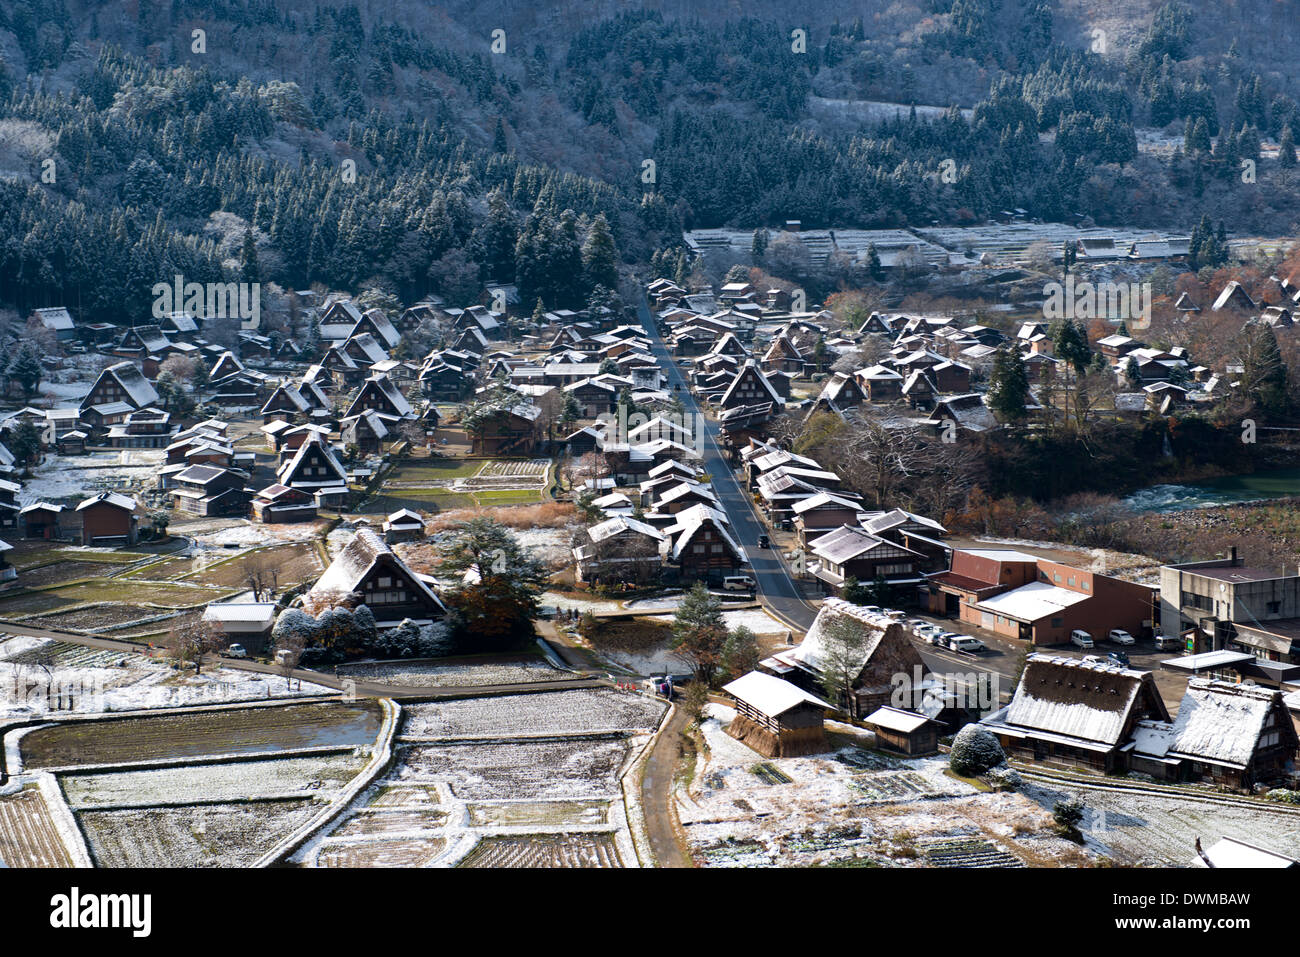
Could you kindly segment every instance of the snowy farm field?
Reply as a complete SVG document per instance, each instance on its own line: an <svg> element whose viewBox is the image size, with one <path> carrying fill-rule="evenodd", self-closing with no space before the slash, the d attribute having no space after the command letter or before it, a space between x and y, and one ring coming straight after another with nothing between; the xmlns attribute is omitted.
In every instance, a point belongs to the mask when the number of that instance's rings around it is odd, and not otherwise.
<svg viewBox="0 0 1300 957"><path fill-rule="evenodd" d="M25 768L72 767L152 761L223 754L251 754L320 747L369 747L376 738L380 725L380 708L374 700L197 711L192 713L83 721L40 728L22 736L20 747Z"/></svg>
<svg viewBox="0 0 1300 957"><path fill-rule="evenodd" d="M1120 866L1159 867L1188 865L1194 852L1188 852L1198 838L1206 848L1226 836L1295 857L1300 855L1300 815L1281 806L1274 809L1261 802L1257 808L1239 802L1229 806L1195 798L1144 792L1140 793L1035 780L1027 783L1023 791L1046 808L1068 797L1077 797L1085 805L1085 817L1080 826L1091 848Z"/></svg>
<svg viewBox="0 0 1300 957"><path fill-rule="evenodd" d="M16 793L0 795L0 862L12 868L29 867L72 867L74 863L65 846L39 788L33 783L20 788Z"/></svg>
<svg viewBox="0 0 1300 957"><path fill-rule="evenodd" d="M23 570L17 588L22 589L29 589L62 584L103 576L106 570L105 563L86 561L60 560L36 565Z"/></svg>
<svg viewBox="0 0 1300 957"><path fill-rule="evenodd" d="M98 492L111 490L131 494L154 484L159 467L166 462L163 450L125 449L119 451L92 453L76 456L51 456L34 470L18 495L19 504L27 505L43 501L61 504Z"/></svg>
<svg viewBox="0 0 1300 957"><path fill-rule="evenodd" d="M577 867L590 868L623 866L613 836L601 834L541 834L537 835L484 838L460 863L461 868L516 868Z"/></svg>
<svg viewBox="0 0 1300 957"><path fill-rule="evenodd" d="M185 608L223 599L237 593L234 589L194 583L141 583L118 578L100 579L15 594L7 593L0 595L0 616L20 620L32 615L72 609L83 605L116 603L151 606L167 609Z"/></svg>
<svg viewBox="0 0 1300 957"><path fill-rule="evenodd" d="M267 800L183 807L78 812L77 817L97 867L244 867L252 865L273 845L309 821L321 808L311 800Z"/></svg>
<svg viewBox="0 0 1300 957"><path fill-rule="evenodd" d="M259 568L275 576L280 589L317 579L324 568L313 543L290 543L249 550L232 554L210 549L201 550L197 556L167 558L131 571L125 577L138 581L170 582L230 588L245 588L250 569Z"/></svg>
<svg viewBox="0 0 1300 957"><path fill-rule="evenodd" d="M630 750L629 740L621 738L593 740L580 739L429 746L412 745L401 748L401 771L398 779L441 780L448 782L454 795L461 800L486 801L514 798L540 799L583 798L614 798L617 794L617 779Z"/></svg>
<svg viewBox="0 0 1300 957"><path fill-rule="evenodd" d="M579 825L597 825L607 823L609 812L609 801L515 801L472 804L468 806L470 824L482 827L536 827L561 828Z"/></svg>
<svg viewBox="0 0 1300 957"><path fill-rule="evenodd" d="M464 699L412 705L404 709L406 717L402 730L402 737L431 738L591 733L613 731L653 731L667 707L664 702L643 695L607 688L598 688L539 693L511 696L508 706L503 698Z"/></svg>
<svg viewBox="0 0 1300 957"><path fill-rule="evenodd" d="M316 860L316 867L364 868L373 867L419 867L428 864L446 850L448 841L440 836L348 843L332 843L323 848Z"/></svg>
<svg viewBox="0 0 1300 957"><path fill-rule="evenodd" d="M828 723L828 752L799 758L766 759L724 732L735 711L710 703L701 729L708 751L697 762L693 782L677 789L678 810L694 859L703 866L1037 866L1088 865L1095 860L1077 846L1053 834L1051 813L1020 793L983 793L948 775L945 756L911 759L880 754L870 733L835 722Z"/></svg>
<svg viewBox="0 0 1300 957"><path fill-rule="evenodd" d="M337 668L338 676L393 685L412 687L469 687L502 684L522 684L554 681L574 677L570 673L556 670L539 657L513 659L477 659L443 665L432 661L408 662L379 662L342 665Z"/></svg>
<svg viewBox="0 0 1300 957"><path fill-rule="evenodd" d="M351 816L339 827L330 834L334 838L389 836L436 829L447 821L448 811L436 808L422 809L376 808L372 806Z"/></svg>
<svg viewBox="0 0 1300 957"><path fill-rule="evenodd" d="M354 777L365 766L365 754L349 751L344 753L208 764L195 764L147 770L64 775L61 781L68 803L75 811L100 810L158 805L178 805L292 798L311 800L327 799Z"/></svg>
<svg viewBox="0 0 1300 957"><path fill-rule="evenodd" d="M335 694L331 689L305 682L290 689L281 677L225 667L208 667L199 675L172 670L167 662L137 654L36 637L14 636L0 639L0 717L25 717L61 709L64 713L85 714L140 711ZM69 692L63 700L50 701L44 690L52 687Z"/></svg>

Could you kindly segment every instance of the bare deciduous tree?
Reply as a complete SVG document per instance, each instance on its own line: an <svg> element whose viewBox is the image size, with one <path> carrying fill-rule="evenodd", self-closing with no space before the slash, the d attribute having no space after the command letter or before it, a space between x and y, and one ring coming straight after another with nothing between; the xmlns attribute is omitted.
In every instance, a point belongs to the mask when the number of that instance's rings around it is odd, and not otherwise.
<svg viewBox="0 0 1300 957"><path fill-rule="evenodd" d="M203 660L206 655L218 652L227 646L227 639L223 630L213 623L199 619L187 621L183 619L172 626L167 639L167 646L180 661L193 663L196 674L200 674Z"/></svg>

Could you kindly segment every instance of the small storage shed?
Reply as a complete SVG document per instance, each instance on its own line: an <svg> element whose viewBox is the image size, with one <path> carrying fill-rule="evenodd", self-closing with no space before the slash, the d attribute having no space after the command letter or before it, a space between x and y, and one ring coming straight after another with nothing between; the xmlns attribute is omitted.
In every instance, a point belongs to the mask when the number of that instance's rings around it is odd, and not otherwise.
<svg viewBox="0 0 1300 957"><path fill-rule="evenodd" d="M936 753L939 727L936 722L924 715L887 706L882 706L865 719L865 723L875 732L878 748L907 755L922 755Z"/></svg>
<svg viewBox="0 0 1300 957"><path fill-rule="evenodd" d="M736 702L737 715L727 728L727 733L767 757L788 757L818 753L825 750L824 713L833 707L825 701L780 678L759 672L751 672L725 686L723 690Z"/></svg>

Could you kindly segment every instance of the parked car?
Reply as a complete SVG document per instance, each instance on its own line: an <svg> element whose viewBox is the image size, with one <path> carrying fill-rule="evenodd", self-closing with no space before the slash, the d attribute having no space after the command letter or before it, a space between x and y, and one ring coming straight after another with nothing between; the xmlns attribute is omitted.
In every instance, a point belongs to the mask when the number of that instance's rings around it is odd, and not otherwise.
<svg viewBox="0 0 1300 957"><path fill-rule="evenodd" d="M1089 633L1080 629L1076 629L1071 632L1070 641L1075 645L1081 648L1090 649L1095 646L1093 639Z"/></svg>
<svg viewBox="0 0 1300 957"><path fill-rule="evenodd" d="M1154 638L1155 645L1158 650L1179 650L1184 646L1181 638L1171 636L1157 635Z"/></svg>
<svg viewBox="0 0 1300 957"><path fill-rule="evenodd" d="M240 659L246 659L248 656L246 651L241 644L231 644L221 653L221 657Z"/></svg>
<svg viewBox="0 0 1300 957"><path fill-rule="evenodd" d="M1098 655L1084 655L1081 660L1084 664L1104 664L1107 660Z"/></svg>
<svg viewBox="0 0 1300 957"><path fill-rule="evenodd" d="M1108 640L1114 643L1126 646L1135 645L1135 640L1131 634L1122 629L1111 629L1108 634Z"/></svg>
<svg viewBox="0 0 1300 957"><path fill-rule="evenodd" d="M906 621L906 616L905 612L894 610L886 610L885 615L893 621L903 623Z"/></svg>
<svg viewBox="0 0 1300 957"><path fill-rule="evenodd" d="M761 534L758 539L759 547L763 549L770 549L771 545L770 538L767 534Z"/></svg>
<svg viewBox="0 0 1300 957"><path fill-rule="evenodd" d="M1111 662L1126 668L1130 667L1130 660L1127 653L1120 651L1113 651L1107 654L1107 659Z"/></svg>
<svg viewBox="0 0 1300 957"><path fill-rule="evenodd" d="M950 642L954 639L965 637L956 633L941 631L932 637L931 643L943 647L949 647Z"/></svg>
<svg viewBox="0 0 1300 957"><path fill-rule="evenodd" d="M906 623L909 628L914 634L919 634L923 628L933 628L934 626L920 619L909 619Z"/></svg>
<svg viewBox="0 0 1300 957"><path fill-rule="evenodd" d="M723 589L729 591L753 591L756 583L753 577L742 575L737 576L728 576L723 579Z"/></svg>
<svg viewBox="0 0 1300 957"><path fill-rule="evenodd" d="M871 605L866 605L863 609L865 613L872 614L881 614L881 609L879 606Z"/></svg>
<svg viewBox="0 0 1300 957"><path fill-rule="evenodd" d="M978 639L970 636L959 635L954 638L950 639L948 646L950 650L971 653L976 653L985 649L984 643Z"/></svg>

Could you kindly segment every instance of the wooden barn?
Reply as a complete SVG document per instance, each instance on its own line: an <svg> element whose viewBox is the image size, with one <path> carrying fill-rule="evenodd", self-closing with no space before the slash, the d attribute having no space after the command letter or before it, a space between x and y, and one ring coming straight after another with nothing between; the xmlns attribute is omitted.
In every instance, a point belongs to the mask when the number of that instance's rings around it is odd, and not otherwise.
<svg viewBox="0 0 1300 957"><path fill-rule="evenodd" d="M937 752L940 726L927 716L887 706L883 706L863 720L876 735L877 745L880 749L907 755L925 755Z"/></svg>
<svg viewBox="0 0 1300 957"><path fill-rule="evenodd" d="M725 686L723 690L735 701L737 714L727 728L727 733L754 750L768 757L791 757L818 753L826 750L824 715L830 704L784 680L761 672L751 672Z"/></svg>

